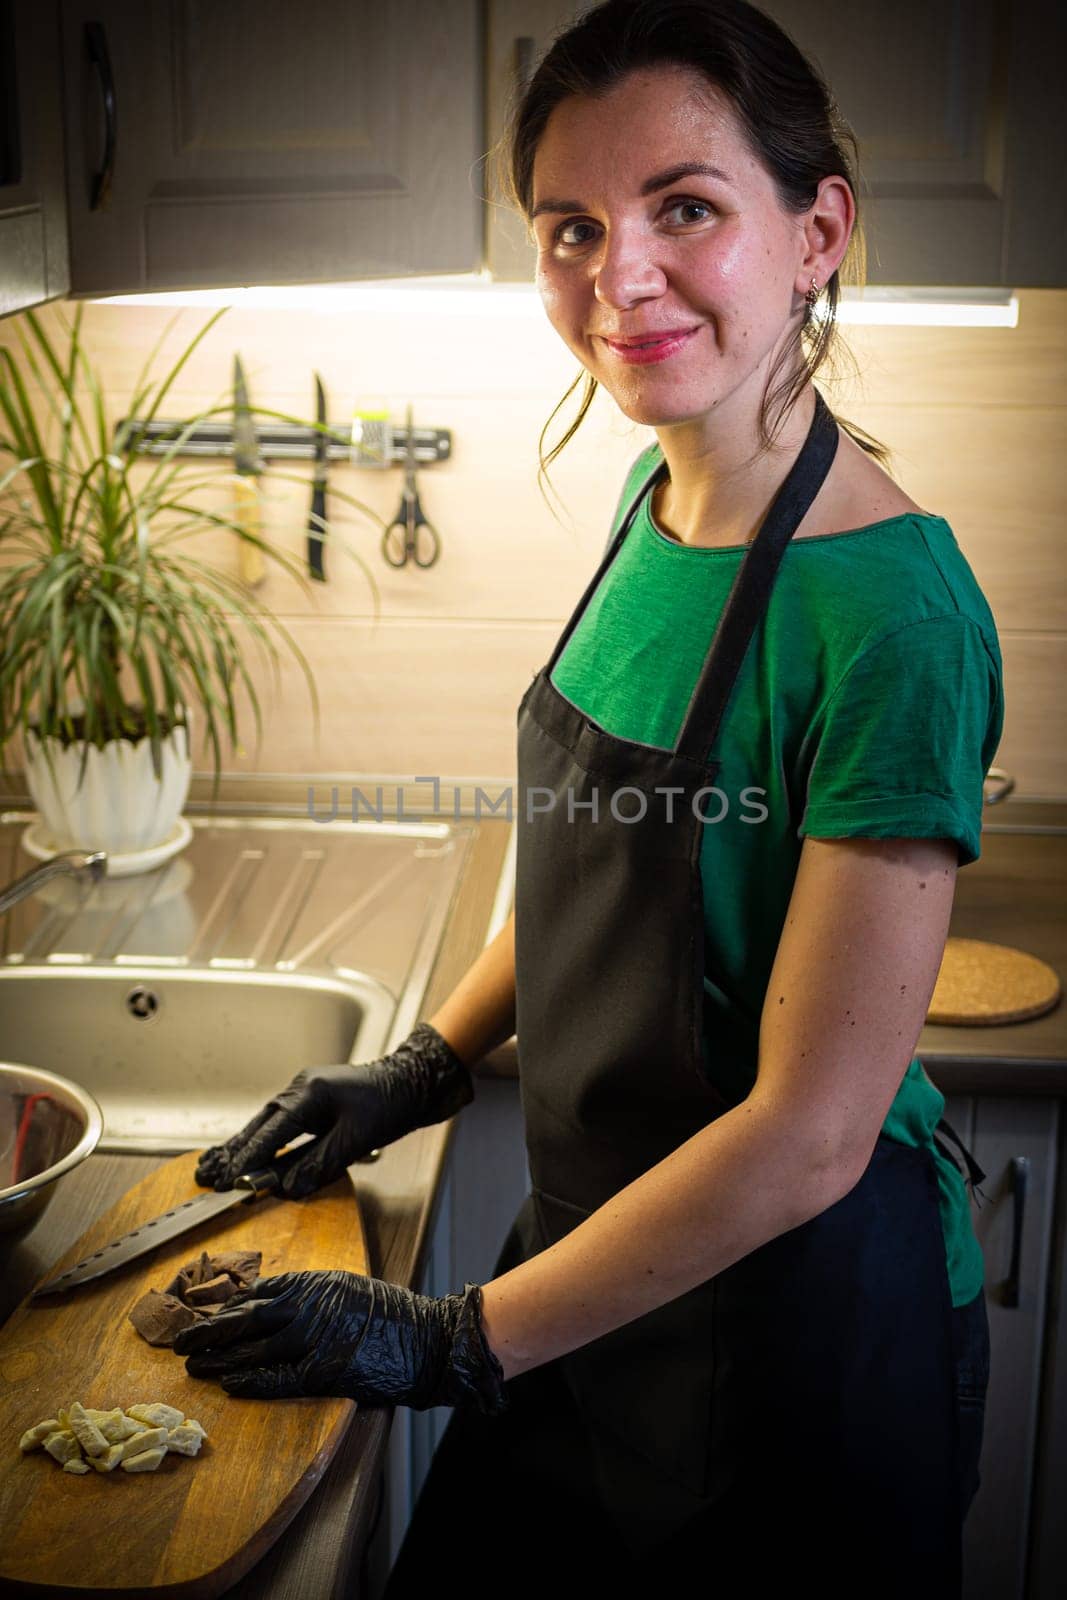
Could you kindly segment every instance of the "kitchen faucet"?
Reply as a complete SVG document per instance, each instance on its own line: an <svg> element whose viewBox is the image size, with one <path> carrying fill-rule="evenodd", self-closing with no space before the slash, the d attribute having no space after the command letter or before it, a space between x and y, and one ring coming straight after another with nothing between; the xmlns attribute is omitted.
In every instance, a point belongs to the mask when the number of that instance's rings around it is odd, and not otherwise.
<svg viewBox="0 0 1067 1600"><path fill-rule="evenodd" d="M62 875L78 876L88 873L93 883L99 882L106 874L107 852L72 850L57 854L0 890L0 914L4 913L37 890L52 878Z"/></svg>

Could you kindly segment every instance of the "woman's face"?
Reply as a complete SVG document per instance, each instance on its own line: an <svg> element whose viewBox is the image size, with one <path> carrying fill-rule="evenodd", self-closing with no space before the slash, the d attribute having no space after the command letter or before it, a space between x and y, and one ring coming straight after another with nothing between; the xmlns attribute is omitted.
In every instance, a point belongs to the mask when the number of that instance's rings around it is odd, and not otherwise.
<svg viewBox="0 0 1067 1600"><path fill-rule="evenodd" d="M700 76L683 67L665 66L633 72L602 98L570 97L553 110L535 156L533 178L538 288L552 325L587 370L609 391L625 414L638 423L657 426L704 418L716 407L740 416L750 405L727 406L730 397L747 395L754 410L777 352L798 326L813 268L804 216L783 211L771 176L751 152L730 102ZM662 337L669 331L675 336L651 349L628 351L617 342ZM676 169L691 162L716 170L683 174Z"/></svg>

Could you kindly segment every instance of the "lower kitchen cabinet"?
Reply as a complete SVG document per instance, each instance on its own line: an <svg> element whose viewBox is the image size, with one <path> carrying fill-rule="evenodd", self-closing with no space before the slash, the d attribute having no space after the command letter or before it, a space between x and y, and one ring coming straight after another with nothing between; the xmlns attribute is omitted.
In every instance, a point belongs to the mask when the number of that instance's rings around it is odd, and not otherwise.
<svg viewBox="0 0 1067 1600"><path fill-rule="evenodd" d="M1058 1159L1058 1181L1053 1221L1050 1276L1047 1293L1046 1330L1028 1571L1028 1594L1034 1600L1059 1600L1067 1591L1067 1117L1063 1114L1061 1101Z"/></svg>
<svg viewBox="0 0 1067 1600"><path fill-rule="evenodd" d="M1065 1590L1063 1508L1067 1486L1062 1442L1048 1438L1047 1370L1059 1344L1061 1429L1067 1413L1067 1348L1049 1290L1054 1281L1053 1221L1060 1167L1061 1102L1053 1097L948 1096L944 1114L987 1174L979 1188L986 1198L974 1214L976 1230L984 1252L991 1349L980 1486L964 1528L964 1600L1061 1600ZM936 1063L929 1072L936 1082Z"/></svg>

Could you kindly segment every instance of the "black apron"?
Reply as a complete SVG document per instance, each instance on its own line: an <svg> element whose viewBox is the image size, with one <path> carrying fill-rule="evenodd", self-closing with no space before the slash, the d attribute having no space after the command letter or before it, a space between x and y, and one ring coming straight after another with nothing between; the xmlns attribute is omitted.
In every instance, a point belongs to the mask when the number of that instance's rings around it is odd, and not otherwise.
<svg viewBox="0 0 1067 1600"><path fill-rule="evenodd" d="M895 1571L914 1596L918 1561L932 1595L957 1596L960 1584L959 1472L951 1343L951 1307L935 1163L930 1153L880 1137L864 1177L844 1199L691 1291L558 1360L589 1434L599 1497L636 1562L714 1530L707 1575L723 1574L728 1544L741 1571L756 1552L760 1574L823 1576L873 1558L891 1591ZM551 1245L728 1108L703 1074L704 916L700 863L701 819L721 764L709 758L749 642L764 613L784 550L827 475L837 447L837 425L819 394L808 437L739 569L673 750L611 736L551 683L550 673L665 463L643 484L556 646L519 705L516 913L516 1034L532 1191L516 1218L503 1259L526 1259Z"/></svg>

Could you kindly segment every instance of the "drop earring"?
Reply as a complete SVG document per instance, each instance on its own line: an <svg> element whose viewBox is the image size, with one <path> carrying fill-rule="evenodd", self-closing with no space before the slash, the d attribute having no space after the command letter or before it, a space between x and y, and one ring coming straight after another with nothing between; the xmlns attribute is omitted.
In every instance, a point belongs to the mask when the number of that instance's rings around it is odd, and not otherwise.
<svg viewBox="0 0 1067 1600"><path fill-rule="evenodd" d="M806 293L805 297L807 312L807 318L810 319L813 314L819 295L819 290L816 283L816 279L812 277L809 289Z"/></svg>

